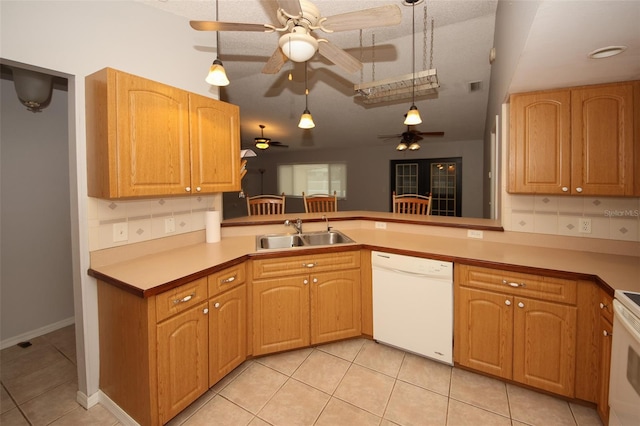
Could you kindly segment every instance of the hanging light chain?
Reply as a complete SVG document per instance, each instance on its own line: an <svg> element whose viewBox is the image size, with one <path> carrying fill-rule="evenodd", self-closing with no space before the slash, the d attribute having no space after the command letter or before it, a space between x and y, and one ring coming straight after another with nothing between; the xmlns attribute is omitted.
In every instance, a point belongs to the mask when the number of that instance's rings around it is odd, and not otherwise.
<svg viewBox="0 0 640 426"><path fill-rule="evenodd" d="M361 28L359 31L359 37L360 57L360 62L363 62L363 31ZM362 85L363 81L363 73L364 73L363 69L365 67L360 68L360 82Z"/></svg>
<svg viewBox="0 0 640 426"><path fill-rule="evenodd" d="M372 81L375 81L375 63L376 65L375 58L375 33L372 33Z"/></svg>
<svg viewBox="0 0 640 426"><path fill-rule="evenodd" d="M430 62L429 69L433 69L433 62L434 42L434 19L432 16L431 23L431 31L430 50Z"/></svg>
<svg viewBox="0 0 640 426"><path fill-rule="evenodd" d="M412 104L415 104L415 1L412 4L412 75Z"/></svg>
<svg viewBox="0 0 640 426"><path fill-rule="evenodd" d="M427 70L427 46L428 42L427 35L428 24L427 15L428 17L427 10L427 3L425 2L423 9L423 70Z"/></svg>

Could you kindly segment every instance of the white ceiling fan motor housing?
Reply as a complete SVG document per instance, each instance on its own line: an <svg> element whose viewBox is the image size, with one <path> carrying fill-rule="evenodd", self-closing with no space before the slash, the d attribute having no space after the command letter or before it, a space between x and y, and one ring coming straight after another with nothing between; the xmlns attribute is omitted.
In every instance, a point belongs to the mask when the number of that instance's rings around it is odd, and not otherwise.
<svg viewBox="0 0 640 426"><path fill-rule="evenodd" d="M287 26L288 22L293 19L294 21L294 25L301 25L307 27L316 27L321 17L320 11L314 4L307 0L300 0L300 3L302 11L302 18L294 19L286 15L282 9L278 9L278 13L277 17L279 21L283 26Z"/></svg>

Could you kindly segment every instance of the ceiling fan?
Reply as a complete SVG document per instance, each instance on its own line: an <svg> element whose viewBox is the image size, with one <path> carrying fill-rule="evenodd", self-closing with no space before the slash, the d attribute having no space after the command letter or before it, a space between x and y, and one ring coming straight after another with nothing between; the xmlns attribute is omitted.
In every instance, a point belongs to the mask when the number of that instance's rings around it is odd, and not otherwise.
<svg viewBox="0 0 640 426"><path fill-rule="evenodd" d="M402 151L406 149L413 150L418 150L421 146L417 143L425 137L444 136L444 132L440 131L432 132L422 132L415 129L413 125L408 125L406 131L402 133L398 134L390 135L379 135L378 137L382 139L394 139L401 138L400 142L396 148L397 150Z"/></svg>
<svg viewBox="0 0 640 426"><path fill-rule="evenodd" d="M259 125L261 132L261 136L254 138L254 141L256 148L264 150L272 146L275 147L279 147L288 148L288 145L282 143L278 141L273 141L269 138L264 138L264 129L266 126L262 124Z"/></svg>
<svg viewBox="0 0 640 426"><path fill-rule="evenodd" d="M400 24L402 18L400 8L396 5L388 5L326 17L322 16L318 8L310 0L278 0L277 18L280 25L245 23L235 23L215 21L190 21L190 26L196 30L203 31L237 31L282 32L278 46L263 68L262 73L269 74L276 74L288 59L297 62L305 62L313 57L317 51L323 56L349 73L359 71L362 67L362 63L344 50L325 39L316 37L314 31L319 30L328 33L396 25Z"/></svg>

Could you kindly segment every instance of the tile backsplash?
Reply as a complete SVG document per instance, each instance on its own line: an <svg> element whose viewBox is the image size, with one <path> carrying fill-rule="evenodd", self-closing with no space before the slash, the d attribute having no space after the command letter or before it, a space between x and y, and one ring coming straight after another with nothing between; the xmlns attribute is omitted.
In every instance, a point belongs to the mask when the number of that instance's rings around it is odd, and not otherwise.
<svg viewBox="0 0 640 426"><path fill-rule="evenodd" d="M222 204L221 194L136 200L106 200L94 198L89 198L89 246L91 251L130 244L205 229L205 212L210 209L221 210ZM114 241L114 228L115 224L125 224L128 235L126 241ZM173 218L174 230L167 232L166 222L168 218Z"/></svg>
<svg viewBox="0 0 640 426"><path fill-rule="evenodd" d="M505 230L523 232L627 241L640 241L640 198L585 197L581 196L521 195L502 193L502 222ZM591 223L591 233L581 233L579 229L580 218L588 218Z"/></svg>

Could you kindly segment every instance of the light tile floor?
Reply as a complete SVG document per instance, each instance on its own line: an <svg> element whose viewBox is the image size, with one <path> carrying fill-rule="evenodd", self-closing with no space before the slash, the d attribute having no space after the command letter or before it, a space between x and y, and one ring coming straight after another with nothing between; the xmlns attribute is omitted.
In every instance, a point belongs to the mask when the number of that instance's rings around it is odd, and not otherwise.
<svg viewBox="0 0 640 426"><path fill-rule="evenodd" d="M533 425L548 426L561 425L602 426L594 409L572 403L436 362L364 339L353 339L346 341L259 358L245 362L170 422L169 426L213 425L217 426L310 425L322 426L465 425ZM76 384L74 331L72 326L32 340L32 346L26 349L14 347L3 350L0 355L2 391L0 425L118 425L118 421L99 404L86 411L75 402Z"/></svg>

